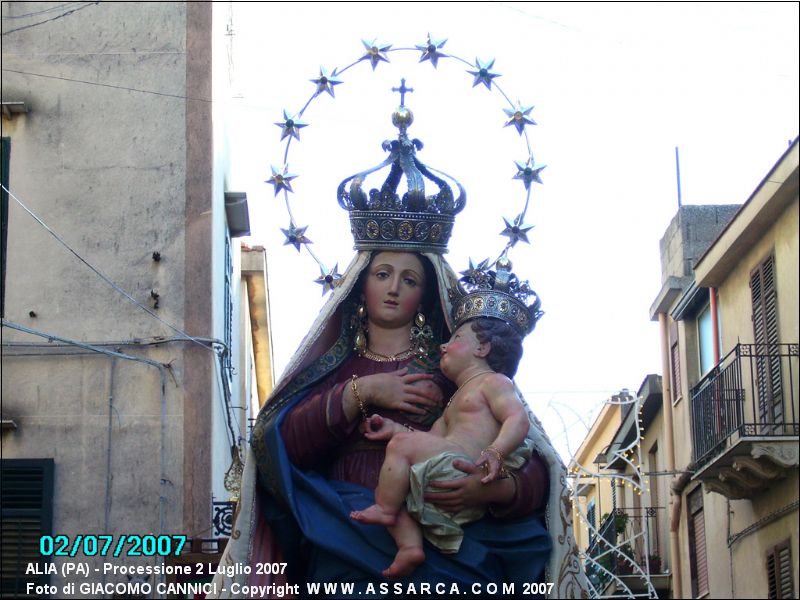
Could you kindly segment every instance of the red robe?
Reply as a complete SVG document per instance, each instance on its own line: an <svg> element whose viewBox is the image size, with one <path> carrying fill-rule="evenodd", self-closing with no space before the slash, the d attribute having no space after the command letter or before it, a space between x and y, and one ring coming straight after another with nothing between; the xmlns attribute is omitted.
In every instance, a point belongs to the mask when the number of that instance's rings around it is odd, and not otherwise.
<svg viewBox="0 0 800 600"><path fill-rule="evenodd" d="M308 397L289 413L281 426L281 432L291 462L302 470L316 469L331 479L347 481L375 490L385 454L385 443L368 441L358 430L359 418L348 422L342 407L342 395L353 374L360 376L392 372L409 365L412 359L396 362L379 362L353 355L310 393ZM515 474L516 494L510 504L490 507L492 514L505 518L514 518L526 515L542 507L548 496L549 477L542 459L535 452L529 462ZM369 411L418 429L428 430L443 407L426 415L417 415L370 406ZM437 371L434 381L443 389L445 399L455 391L453 384Z"/></svg>

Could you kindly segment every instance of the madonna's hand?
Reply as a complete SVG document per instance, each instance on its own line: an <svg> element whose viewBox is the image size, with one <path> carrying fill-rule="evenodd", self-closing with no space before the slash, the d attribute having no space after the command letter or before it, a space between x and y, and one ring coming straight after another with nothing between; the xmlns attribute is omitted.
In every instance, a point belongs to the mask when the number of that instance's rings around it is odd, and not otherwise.
<svg viewBox="0 0 800 600"><path fill-rule="evenodd" d="M450 481L430 482L430 486L442 491L426 493L424 498L438 507L449 512L457 512L466 508L494 503L501 504L511 502L514 492L514 488L509 486L510 479L495 480L487 484L481 483L481 479L486 476L485 470L468 461L455 459L452 466L468 475L464 477Z"/></svg>
<svg viewBox="0 0 800 600"><path fill-rule="evenodd" d="M408 367L389 373L383 373L370 375L359 378L359 384L364 390L365 400L373 406L423 415L428 412L417 404L426 407L435 407L440 405L442 398L442 392L437 385L430 381L433 377L433 374L419 373L408 374Z"/></svg>

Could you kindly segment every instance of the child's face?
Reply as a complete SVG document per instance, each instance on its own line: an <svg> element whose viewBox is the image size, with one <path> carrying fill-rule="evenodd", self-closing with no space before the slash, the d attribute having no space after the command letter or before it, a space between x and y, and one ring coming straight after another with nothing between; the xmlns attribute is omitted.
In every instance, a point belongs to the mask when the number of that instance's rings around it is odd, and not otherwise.
<svg viewBox="0 0 800 600"><path fill-rule="evenodd" d="M447 343L441 345L441 354L440 367L444 374L452 379L451 375L455 375L467 367L477 362L484 355L485 347L478 339L476 334L472 329L470 323L465 323L455 330Z"/></svg>

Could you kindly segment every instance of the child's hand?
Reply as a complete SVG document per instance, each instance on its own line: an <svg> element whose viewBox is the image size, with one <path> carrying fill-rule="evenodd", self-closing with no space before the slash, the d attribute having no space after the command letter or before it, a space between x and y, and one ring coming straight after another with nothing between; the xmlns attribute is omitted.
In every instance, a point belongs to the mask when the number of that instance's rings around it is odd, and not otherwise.
<svg viewBox="0 0 800 600"><path fill-rule="evenodd" d="M382 441L391 439L396 431L395 422L388 418L382 417L374 413L364 422L362 430L365 438L376 441Z"/></svg>
<svg viewBox="0 0 800 600"><path fill-rule="evenodd" d="M486 474L481 480L481 483L486 484L496 479L500 473L503 466L497 455L491 452L483 451L478 459L475 463L476 467L482 468Z"/></svg>

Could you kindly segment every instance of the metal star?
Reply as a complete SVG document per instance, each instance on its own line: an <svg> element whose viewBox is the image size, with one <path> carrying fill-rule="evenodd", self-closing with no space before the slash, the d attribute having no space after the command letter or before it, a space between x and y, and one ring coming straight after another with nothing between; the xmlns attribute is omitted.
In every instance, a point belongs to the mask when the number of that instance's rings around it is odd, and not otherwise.
<svg viewBox="0 0 800 600"><path fill-rule="evenodd" d="M505 126L514 125L521 136L524 130L524 129L527 124L536 125L536 122L528 116L534 107L532 106L527 106L523 107L521 104L517 103L516 107L509 109L503 109L509 119L505 124Z"/></svg>
<svg viewBox="0 0 800 600"><path fill-rule="evenodd" d="M527 232L531 230L534 226L522 224L522 213L515 218L513 222L509 222L504 216L503 219L507 228L500 234L510 238L510 243L512 247L520 240L526 243L530 243L527 237Z"/></svg>
<svg viewBox="0 0 800 600"><path fill-rule="evenodd" d="M300 245L314 243L304 235L307 228L307 226L298 228L291 222L288 229L280 229L286 237L283 245L293 245L300 252Z"/></svg>
<svg viewBox="0 0 800 600"><path fill-rule="evenodd" d="M296 175L288 173L288 165L284 165L282 170L272 164L271 168L272 172L272 176L264 182L272 184L275 188L275 196L277 196L280 190L284 189L289 192L293 192L290 181L298 176Z"/></svg>
<svg viewBox="0 0 800 600"><path fill-rule="evenodd" d="M532 181L543 184L539 174L547 165L535 165L533 158L532 156L525 162L519 161L515 161L518 171L513 177L513 179L521 179L528 190Z"/></svg>
<svg viewBox="0 0 800 600"><path fill-rule="evenodd" d="M384 44L378 43L375 39L371 42L362 39L362 43L367 51L360 60L369 60L374 71L379 61L390 62L384 53L391 48L391 44Z"/></svg>
<svg viewBox="0 0 800 600"><path fill-rule="evenodd" d="M467 279L472 285L479 285L488 279L486 272L489 266L489 260L488 258L482 261L476 266L471 258L469 260L469 268L466 270L461 272L463 279Z"/></svg>
<svg viewBox="0 0 800 600"><path fill-rule="evenodd" d="M315 280L315 283L321 284L323 287L322 295L324 295L327 291L332 290L339 285L342 275L338 273L338 262L327 274L321 266L321 276Z"/></svg>
<svg viewBox="0 0 800 600"><path fill-rule="evenodd" d="M435 69L438 65L438 58L448 56L438 51L447 41L447 39L440 40L432 39L429 32L425 45L415 45L418 50L422 51L422 55L419 62L430 60Z"/></svg>
<svg viewBox="0 0 800 600"><path fill-rule="evenodd" d="M292 115L287 110L283 109L283 121L274 124L283 128L281 139L282 140L291 135L293 137L299 140L299 129L307 126L309 124L304 122Z"/></svg>
<svg viewBox="0 0 800 600"><path fill-rule="evenodd" d="M310 80L317 85L316 96L324 91L328 93L333 97L335 97L334 92L334 86L342 83L342 80L337 77L336 67L330 75L325 68L320 67L320 74L318 78Z"/></svg>
<svg viewBox="0 0 800 600"><path fill-rule="evenodd" d="M473 87L477 86L479 83L483 83L491 91L492 80L497 77L501 76L500 74L491 72L491 68L492 68L496 59L492 59L484 63L484 62L477 58L476 59L476 71L466 71L475 76Z"/></svg>

